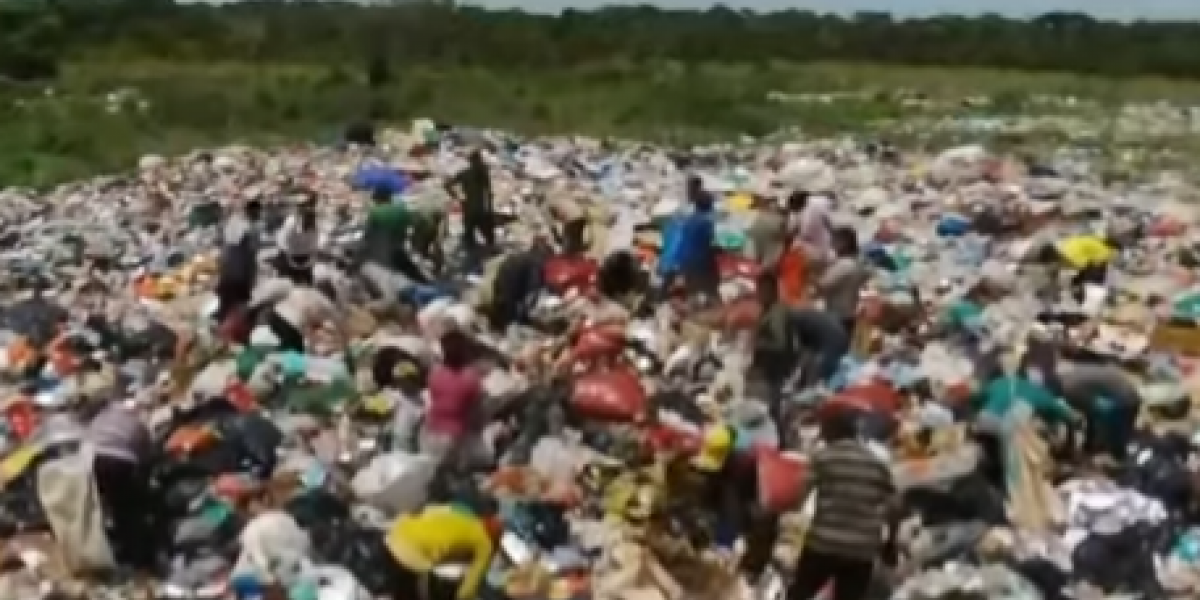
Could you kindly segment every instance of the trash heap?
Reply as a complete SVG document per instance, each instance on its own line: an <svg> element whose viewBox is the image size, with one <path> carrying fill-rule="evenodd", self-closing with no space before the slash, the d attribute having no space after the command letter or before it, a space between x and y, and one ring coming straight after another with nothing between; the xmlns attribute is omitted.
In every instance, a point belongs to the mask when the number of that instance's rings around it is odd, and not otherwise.
<svg viewBox="0 0 1200 600"><path fill-rule="evenodd" d="M1200 544L1196 352L1200 352L1200 242L1188 184L1167 175L1144 184L1105 185L1086 156L1065 149L1044 162L992 154L981 146L953 148L932 156L848 140L808 140L677 149L575 138L534 139L418 121L410 131L382 131L375 144L259 150L235 146L173 158L146 156L131 173L67 185L44 194L12 189L0 194L3 406L0 517L7 569L0 575L0 598L413 598L653 599L783 598L816 506L803 492L829 415L854 415L862 442L890 466L898 490L893 531L868 595L872 598L1162 598L1200 595ZM791 221L785 201L799 193L826 205L830 224L855 231L869 275L831 377L812 374L830 349L806 342L787 385L766 389L751 375L764 269L776 268L784 302L821 313L820 264L802 243L786 241L771 265L755 231L774 214ZM279 336L261 321L245 323L247 336L213 317L222 227L252 199L264 205L260 281L280 269L275 234L306 198L315 198L322 238L315 276L336 301L339 325L304 331L305 352L281 351ZM372 197L384 192L393 202L448 207L433 283L402 281L381 300L366 293L352 260ZM562 198L572 201L589 223L585 252L556 254L544 262L529 322L496 331L486 317L498 268L562 226L549 206ZM685 181L692 174L714 196L720 296L703 301L661 283L658 265L678 217L690 211ZM483 379L478 419L436 453L427 410L448 331L470 338ZM443 187L481 147L487 160L500 235L487 261L465 256L462 213ZM1058 242L1103 235L1113 252L1104 281L1076 285L1036 258ZM1073 412L1057 420L1023 391L1052 378L1059 378ZM1136 426L1124 436L1103 431L1106 420L1083 414L1135 410ZM634 275L614 293L603 284L615 255L633 257Z"/></svg>

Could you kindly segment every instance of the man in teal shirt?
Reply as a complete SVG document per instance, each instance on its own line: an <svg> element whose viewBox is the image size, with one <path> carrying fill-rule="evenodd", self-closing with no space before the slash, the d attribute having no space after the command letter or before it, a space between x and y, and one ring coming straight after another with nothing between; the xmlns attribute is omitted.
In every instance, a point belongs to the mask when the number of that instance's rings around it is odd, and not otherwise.
<svg viewBox="0 0 1200 600"><path fill-rule="evenodd" d="M981 417L1004 419L1018 402L1025 402L1036 416L1051 424L1071 424L1077 421L1077 414L1069 404L1053 395L1048 389L1020 376L1014 375L1001 375L983 387L973 398L973 405L979 409Z"/></svg>

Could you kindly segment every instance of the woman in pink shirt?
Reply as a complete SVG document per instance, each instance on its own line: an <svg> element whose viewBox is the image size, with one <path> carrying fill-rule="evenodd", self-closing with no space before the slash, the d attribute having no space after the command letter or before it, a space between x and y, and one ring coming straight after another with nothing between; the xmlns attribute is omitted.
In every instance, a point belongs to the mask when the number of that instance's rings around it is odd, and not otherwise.
<svg viewBox="0 0 1200 600"><path fill-rule="evenodd" d="M442 361L432 369L428 381L429 401L420 443L422 452L442 458L447 457L455 447L466 447L467 442L474 443L478 433L480 401L483 395L483 372L471 362L473 344L471 338L460 331L452 330L441 337Z"/></svg>

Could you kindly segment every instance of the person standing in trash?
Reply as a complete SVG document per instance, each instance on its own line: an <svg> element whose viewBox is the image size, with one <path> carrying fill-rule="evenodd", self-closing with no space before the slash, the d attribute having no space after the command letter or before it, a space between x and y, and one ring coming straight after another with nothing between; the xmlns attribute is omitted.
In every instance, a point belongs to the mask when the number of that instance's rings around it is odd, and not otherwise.
<svg viewBox="0 0 1200 600"><path fill-rule="evenodd" d="M358 260L361 265L360 272L376 297L384 299L395 299L402 289L413 282L428 283L426 278L407 256L405 244L411 224L411 216L406 207L393 201L390 192L377 191L371 194L374 202L368 214L362 238Z"/></svg>
<svg viewBox="0 0 1200 600"><path fill-rule="evenodd" d="M750 372L750 379L762 382L764 392L770 396L764 399L770 409L772 417L779 423L780 416L779 412L782 395L798 364L801 350L800 342L792 325L792 310L780 301L774 275L765 272L759 276L756 287L761 309L760 317L755 330Z"/></svg>
<svg viewBox="0 0 1200 600"><path fill-rule="evenodd" d="M297 208L296 212L287 218L277 235L276 244L280 251L276 261L276 270L282 276L300 285L314 285L314 264L322 243L321 236L318 226L318 216L315 196L308 196Z"/></svg>
<svg viewBox="0 0 1200 600"><path fill-rule="evenodd" d="M1075 235L1063 239L1042 248L1037 258L1039 262L1055 267L1066 269L1071 273L1070 286L1073 297L1079 302L1084 301L1086 286L1105 286L1107 282L1109 265L1117 256L1119 249L1111 242L1101 237L1092 235Z"/></svg>
<svg viewBox="0 0 1200 600"><path fill-rule="evenodd" d="M440 565L466 561L468 566L455 595L455 600L475 600L484 582L488 566L491 562L500 528L493 502L465 502L455 501L447 504L428 506L418 514L401 516L390 528L386 537L386 545L392 556L403 570L398 587L392 594L393 598L407 600L414 599L443 600L440 598L428 598L433 570Z"/></svg>
<svg viewBox="0 0 1200 600"><path fill-rule="evenodd" d="M494 217L494 206L492 192L491 176L481 150L475 149L468 155L468 166L449 181L446 186L446 191L462 204L463 232L463 245L470 256L478 257L480 248L477 235L482 238L484 251L491 251L495 246Z"/></svg>
<svg viewBox="0 0 1200 600"><path fill-rule="evenodd" d="M834 586L833 600L864 600L871 584L876 562L881 556L887 540L885 529L891 525L890 512L897 498L897 490L889 465L857 439L857 428L853 415L846 411L832 411L822 423L821 434L827 445L812 456L798 506L803 506L813 492L817 494L816 509L807 532L793 581L787 593L788 600L811 600L831 581Z"/></svg>
<svg viewBox="0 0 1200 600"><path fill-rule="evenodd" d="M215 293L219 301L214 318L219 323L223 322L237 310L245 306L252 297L258 274L258 255L261 244L259 231L263 214L263 205L257 200L251 200L244 205L241 215L234 215L228 221L222 231L222 245Z"/></svg>
<svg viewBox="0 0 1200 600"><path fill-rule="evenodd" d="M871 271L860 254L857 236L853 229L842 227L834 229L832 236L832 245L835 257L832 263L824 270L816 284L818 294L824 301L826 310L834 314L841 322L847 333L853 334L861 292L871 277Z"/></svg>
<svg viewBox="0 0 1200 600"><path fill-rule="evenodd" d="M756 196L754 214L747 231L747 236L749 243L748 254L767 270L773 270L777 268L784 252L787 240L787 222L786 217L772 198Z"/></svg>
<svg viewBox="0 0 1200 600"><path fill-rule="evenodd" d="M529 249L511 254L501 259L491 283L490 305L486 309L490 327L497 332L504 333L512 323L530 324L529 316L544 286L544 270L546 262L553 253L545 237L535 237Z"/></svg>
<svg viewBox="0 0 1200 600"><path fill-rule="evenodd" d="M461 456L476 449L466 447L476 441L482 408L484 373L474 362L476 351L475 341L465 333L457 329L453 329L441 336L442 361L431 369L427 386L429 398L423 429L420 435L420 446L422 453L452 462L457 462L455 454Z"/></svg>
<svg viewBox="0 0 1200 600"><path fill-rule="evenodd" d="M694 211L673 221L669 235L664 236L664 247L659 266L663 279L664 294L669 293L677 278L682 278L689 296L704 303L718 299L720 280L717 262L717 248L715 242L715 226L713 215L715 200L711 194L705 190L699 177L693 176L687 180L687 194Z"/></svg>

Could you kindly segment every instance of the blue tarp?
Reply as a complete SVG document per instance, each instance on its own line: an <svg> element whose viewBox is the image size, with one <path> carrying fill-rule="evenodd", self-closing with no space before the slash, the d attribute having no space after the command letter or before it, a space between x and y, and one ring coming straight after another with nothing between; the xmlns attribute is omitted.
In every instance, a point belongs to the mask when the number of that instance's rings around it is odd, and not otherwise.
<svg viewBox="0 0 1200 600"><path fill-rule="evenodd" d="M397 170L384 167L366 167L359 170L353 177L351 182L353 187L360 190L368 190L374 192L384 192L394 195L402 193L409 187L410 181L404 173Z"/></svg>

